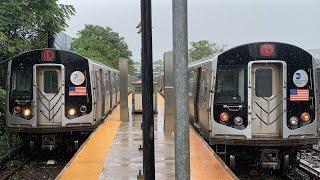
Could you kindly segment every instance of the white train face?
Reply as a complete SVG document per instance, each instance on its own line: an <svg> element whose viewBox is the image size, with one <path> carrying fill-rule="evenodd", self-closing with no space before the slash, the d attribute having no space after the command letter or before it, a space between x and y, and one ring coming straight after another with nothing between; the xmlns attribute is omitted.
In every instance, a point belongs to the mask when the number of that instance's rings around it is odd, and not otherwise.
<svg viewBox="0 0 320 180"><path fill-rule="evenodd" d="M8 99L8 123L12 125L23 124L28 124L32 126L47 125L61 125L63 126L69 123L74 123L74 119L80 118L80 123L87 120L81 120L81 117L88 115L92 112L92 104L91 85L88 61L87 59L73 53L64 51L60 51L48 49L37 50L25 53L12 59L9 74L10 75ZM88 118L91 122L93 118Z"/></svg>
<svg viewBox="0 0 320 180"><path fill-rule="evenodd" d="M237 47L227 51L219 55L216 63L217 69L214 95L213 110L213 118L216 125L213 133L218 134L224 134L227 130L233 134L244 135L249 138L254 137L276 137L285 138L295 135L316 135L316 100L313 63L312 56L305 51L297 47L291 45L279 43L254 43Z"/></svg>

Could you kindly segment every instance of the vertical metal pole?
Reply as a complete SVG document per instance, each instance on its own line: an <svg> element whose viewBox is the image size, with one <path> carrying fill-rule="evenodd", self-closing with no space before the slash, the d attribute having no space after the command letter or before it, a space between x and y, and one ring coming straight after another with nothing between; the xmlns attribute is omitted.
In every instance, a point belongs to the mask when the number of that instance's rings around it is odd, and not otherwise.
<svg viewBox="0 0 320 180"><path fill-rule="evenodd" d="M143 111L143 169L144 179L151 180L155 179L155 169L154 146L154 125L153 102L153 77L152 60L153 62L152 53L152 27L151 4L151 0L141 0L141 12L142 44L142 99L143 107L142 105Z"/></svg>
<svg viewBox="0 0 320 180"><path fill-rule="evenodd" d="M188 100L188 46L187 7L187 0L173 0L173 57L175 86L176 110L175 133L175 176L177 180L183 180L190 179L190 160L189 137L189 123Z"/></svg>
<svg viewBox="0 0 320 180"><path fill-rule="evenodd" d="M129 121L128 101L128 62L127 64L128 60L125 58L120 58L119 61L120 79L120 117L121 121Z"/></svg>
<svg viewBox="0 0 320 180"><path fill-rule="evenodd" d="M47 39L47 47L50 48L54 48L55 37L54 34L55 33L49 32L48 32L47 36L48 34Z"/></svg>

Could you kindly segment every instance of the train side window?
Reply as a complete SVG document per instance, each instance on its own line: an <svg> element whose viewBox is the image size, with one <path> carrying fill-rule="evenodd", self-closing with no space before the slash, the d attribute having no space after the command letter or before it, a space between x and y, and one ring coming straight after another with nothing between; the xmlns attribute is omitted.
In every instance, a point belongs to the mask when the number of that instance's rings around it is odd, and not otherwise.
<svg viewBox="0 0 320 180"><path fill-rule="evenodd" d="M53 70L49 70L51 71L44 71L44 92L47 93L58 93L58 75L57 71Z"/></svg>
<svg viewBox="0 0 320 180"><path fill-rule="evenodd" d="M272 95L272 69L257 69L255 72L255 95L258 97L271 97Z"/></svg>

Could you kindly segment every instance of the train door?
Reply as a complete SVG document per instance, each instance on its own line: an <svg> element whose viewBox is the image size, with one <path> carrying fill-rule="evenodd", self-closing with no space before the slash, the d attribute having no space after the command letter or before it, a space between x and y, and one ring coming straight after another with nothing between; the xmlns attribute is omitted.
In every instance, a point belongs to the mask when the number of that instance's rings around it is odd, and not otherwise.
<svg viewBox="0 0 320 180"><path fill-rule="evenodd" d="M120 102L120 77L118 73L117 76L117 102Z"/></svg>
<svg viewBox="0 0 320 180"><path fill-rule="evenodd" d="M195 122L195 118L194 120L195 114L195 93L194 95L196 84L196 72L193 68L190 72L189 70L188 76L189 82L189 89L188 93L189 99L189 119L191 123Z"/></svg>
<svg viewBox="0 0 320 180"><path fill-rule="evenodd" d="M285 77L286 77L284 65L280 62L254 62L249 64L249 79L248 92L250 92L249 97L248 95L249 104L251 104L251 108L249 108L249 113L251 110L251 129L253 137L279 137L282 135L281 132L283 119L285 119L284 110L286 106L286 99L284 100L283 92L286 92L286 83Z"/></svg>
<svg viewBox="0 0 320 180"><path fill-rule="evenodd" d="M109 90L110 100L110 109L111 111L113 107L112 94L112 76L111 78L112 75L110 71L108 71L109 86Z"/></svg>
<svg viewBox="0 0 320 180"><path fill-rule="evenodd" d="M193 107L194 105L194 118L196 123L199 124L199 93L200 89L202 72L202 68L200 67L196 69L195 86L196 86L195 89L194 93L195 97L194 103Z"/></svg>
<svg viewBox="0 0 320 180"><path fill-rule="evenodd" d="M209 113L208 109L209 103L209 97L210 93L209 92L210 88L211 76L211 68L206 67L202 67L204 68L201 68L201 71L199 79L200 80L198 84L199 84L199 88L198 101L198 121L200 125L201 129L201 133L205 136L203 137L208 137L209 135L208 129L209 125Z"/></svg>
<svg viewBox="0 0 320 180"><path fill-rule="evenodd" d="M97 118L95 119L100 120L102 116L101 117L102 111L102 105L101 90L101 80L100 73L97 69L97 71L95 71L96 81L95 92L96 90L96 112Z"/></svg>
<svg viewBox="0 0 320 180"><path fill-rule="evenodd" d="M116 81L115 77L116 79L115 74L114 72L110 73L112 74L111 79L112 77L111 82L112 82L111 85L112 83L111 89L112 87L112 105L113 109L115 107L117 103L116 94Z"/></svg>
<svg viewBox="0 0 320 180"><path fill-rule="evenodd" d="M110 110L110 105L111 107L110 102L111 104L110 96L110 90L109 73L107 73L109 72L105 73L105 101L106 99L105 104L105 108L107 114Z"/></svg>
<svg viewBox="0 0 320 180"><path fill-rule="evenodd" d="M104 77L102 69L99 69L100 82L101 88L100 86L101 90L101 116L102 118L105 114L105 92L106 92L105 88L105 84Z"/></svg>
<svg viewBox="0 0 320 180"><path fill-rule="evenodd" d="M34 68L34 92L36 93L35 97L35 101L37 105L37 109L36 113L38 125L61 125L63 113L62 105L64 100L63 96L64 92L64 73L63 66L57 65L36 65Z"/></svg>

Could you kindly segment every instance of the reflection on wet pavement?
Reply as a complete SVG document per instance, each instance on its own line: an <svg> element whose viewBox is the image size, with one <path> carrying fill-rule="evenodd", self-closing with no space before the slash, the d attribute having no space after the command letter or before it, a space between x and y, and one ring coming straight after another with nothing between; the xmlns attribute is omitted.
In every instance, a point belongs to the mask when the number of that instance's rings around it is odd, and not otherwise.
<svg viewBox="0 0 320 180"><path fill-rule="evenodd" d="M129 122L122 122L121 126L119 130L116 138L113 143L111 151L108 159L105 164L104 168L101 175L101 179L136 179L139 172L139 170L143 171L143 155L142 151L139 151L139 146L143 144L142 139L142 132L141 128L142 116L141 114L131 116L130 113ZM163 106L158 106L158 114L155 114L155 118L154 122L155 126L155 159L156 179L174 179L174 138L172 134L164 134L163 130L164 120L164 111ZM131 107L129 107L130 111L131 114Z"/></svg>

